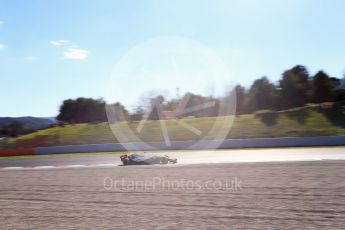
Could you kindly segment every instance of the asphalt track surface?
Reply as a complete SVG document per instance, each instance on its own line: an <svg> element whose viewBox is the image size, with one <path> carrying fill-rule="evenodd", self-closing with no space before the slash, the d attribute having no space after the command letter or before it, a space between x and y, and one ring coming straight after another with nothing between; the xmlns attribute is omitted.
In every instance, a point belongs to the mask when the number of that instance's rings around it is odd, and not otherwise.
<svg viewBox="0 0 345 230"><path fill-rule="evenodd" d="M270 149L264 150L218 151L214 153L208 151L175 153L169 151L168 156L180 156L180 163L175 165L112 167L105 168L97 167L74 169L10 170L0 170L0 201L1 213L0 217L1 229L345 229L345 173L344 148L318 148L316 149ZM36 161L38 165L67 164L102 164L111 162L118 163L118 155L107 154L91 156L61 156L41 158L30 158L2 159L3 165L9 166L8 160L13 160L11 164L28 165ZM213 158L210 154L217 154L218 162Z"/></svg>
<svg viewBox="0 0 345 230"><path fill-rule="evenodd" d="M278 149L274 148L270 149L258 149L236 150L218 150L214 151L210 150L202 151L172 151L148 153L154 155L167 155L173 158L177 158L179 164L219 163L261 162L297 161L333 160L345 160L345 147L340 147L338 148L335 147L331 148L288 148ZM116 166L122 164L119 158L120 154L111 154L107 154L81 155L80 154L61 155L54 155L34 157L14 158L0 158L0 168L9 167L24 167L47 166L89 165L112 165Z"/></svg>

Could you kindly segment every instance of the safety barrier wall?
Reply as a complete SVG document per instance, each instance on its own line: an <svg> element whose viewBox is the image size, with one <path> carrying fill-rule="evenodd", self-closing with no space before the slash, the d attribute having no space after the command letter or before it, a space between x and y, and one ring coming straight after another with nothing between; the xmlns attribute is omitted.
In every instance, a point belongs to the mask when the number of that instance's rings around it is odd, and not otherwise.
<svg viewBox="0 0 345 230"><path fill-rule="evenodd" d="M101 152L135 151L156 150L170 150L193 149L217 149L245 148L268 147L291 147L314 146L340 146L345 145L345 136L326 136L322 137L295 137L273 138L236 139L218 140L188 141L173 141L169 147L163 142L133 143L125 143L121 144L117 143L111 144L98 144L78 145L43 147L34 148L34 153L40 155L49 154L72 153Z"/></svg>

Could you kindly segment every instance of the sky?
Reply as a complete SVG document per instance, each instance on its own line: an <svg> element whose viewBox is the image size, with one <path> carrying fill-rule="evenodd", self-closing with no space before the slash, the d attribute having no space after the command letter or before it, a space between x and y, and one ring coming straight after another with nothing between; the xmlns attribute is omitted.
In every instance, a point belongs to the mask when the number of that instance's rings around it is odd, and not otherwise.
<svg viewBox="0 0 345 230"><path fill-rule="evenodd" d="M63 99L82 97L103 98L108 102L120 101L128 107L135 106L139 99L153 90L165 92L169 96L188 91L204 94L217 94L219 85L228 86L239 83L247 87L257 78L266 76L273 82L278 82L283 71L299 64L306 65L311 75L322 69L331 76L341 78L345 71L345 31L343 27L345 20L345 0L292 0L286 1L264 0L257 1L251 0L182 0L168 1L154 0L130 1L100 0L61 0L57 1L33 0L0 0L0 116L30 116L47 117L56 116Z"/></svg>

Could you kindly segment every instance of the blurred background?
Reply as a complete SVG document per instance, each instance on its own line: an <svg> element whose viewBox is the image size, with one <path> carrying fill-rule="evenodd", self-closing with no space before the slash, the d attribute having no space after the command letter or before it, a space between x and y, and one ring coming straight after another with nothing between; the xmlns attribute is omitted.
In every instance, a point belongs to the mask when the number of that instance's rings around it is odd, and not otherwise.
<svg viewBox="0 0 345 230"><path fill-rule="evenodd" d="M54 4L44 1L32 1L25 7L20 7L21 1L0 1L0 78L1 82L0 119L0 149L28 148L46 146L115 143L119 142L112 127L116 129L130 128L141 141L163 141L162 120L171 140L197 140L218 138L208 132L215 126L228 139L271 137L336 136L345 134L345 115L344 46L345 33L341 28L345 19L342 10L345 6L343 1L315 1L305 0L280 3L271 0L257 1L175 1L170 3L158 1L59 1ZM150 39L163 36L175 36L185 39L184 48L176 47L172 44L149 46L133 55L133 50ZM114 77L114 70L121 61L127 58L127 73ZM228 73L212 71L218 66L208 66L214 56L227 69ZM200 57L200 52L191 48L189 41L205 48L211 54ZM106 107L115 111L115 118L109 123ZM134 58L128 60L128 55L139 58L141 62ZM170 52L160 52L168 47Z"/></svg>

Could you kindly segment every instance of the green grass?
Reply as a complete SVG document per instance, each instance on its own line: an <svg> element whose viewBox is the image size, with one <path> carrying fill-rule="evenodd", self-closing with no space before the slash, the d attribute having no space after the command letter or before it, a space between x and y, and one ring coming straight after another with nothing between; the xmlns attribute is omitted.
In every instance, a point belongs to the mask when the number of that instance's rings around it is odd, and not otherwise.
<svg viewBox="0 0 345 230"><path fill-rule="evenodd" d="M344 107L338 107L336 108L302 108L276 112L264 111L253 114L249 114L237 116L195 118L183 119L184 122L196 128L202 132L200 136L191 132L182 125L172 120L165 121L169 134L170 140L187 140L210 139L219 138L218 134L222 132L228 139L267 137L288 137L311 136L345 135L345 111ZM98 124L85 124L67 125L63 127L55 127L33 133L9 140L0 147L7 148L18 146L24 147L84 144L115 143L119 142L114 136L107 122ZM147 121L140 134L135 132L139 122L121 123L112 125L112 128L128 138L124 141L139 141L135 136L131 137L126 128L127 127L143 141L164 141L159 121ZM216 133L209 132L216 129Z"/></svg>

